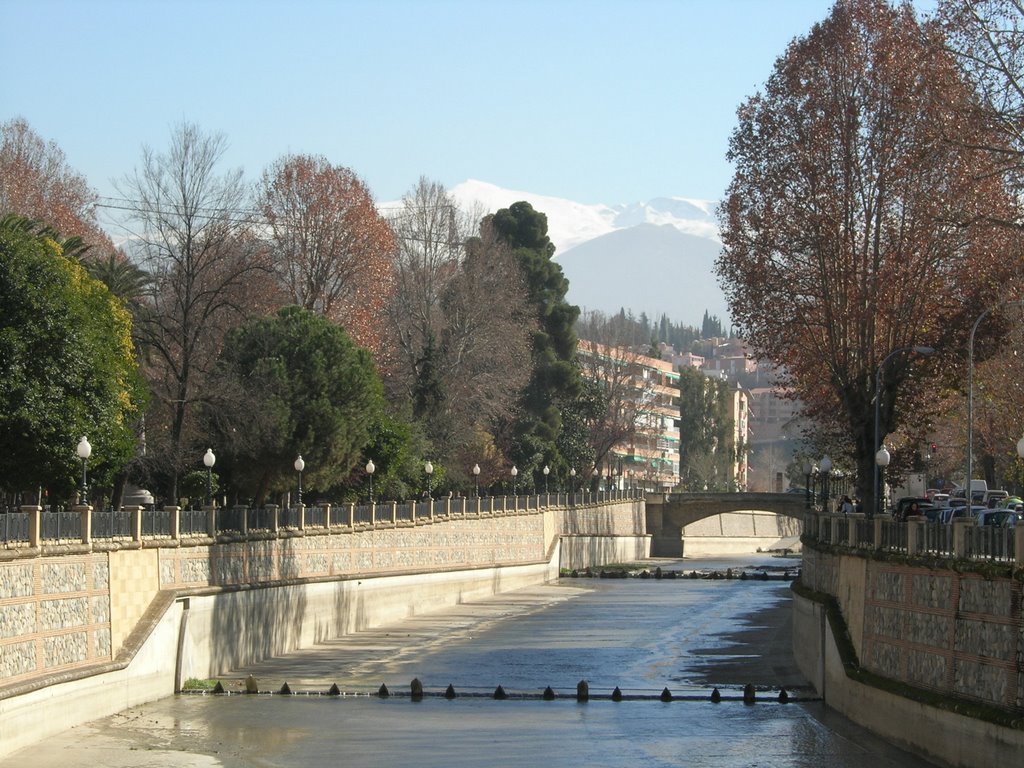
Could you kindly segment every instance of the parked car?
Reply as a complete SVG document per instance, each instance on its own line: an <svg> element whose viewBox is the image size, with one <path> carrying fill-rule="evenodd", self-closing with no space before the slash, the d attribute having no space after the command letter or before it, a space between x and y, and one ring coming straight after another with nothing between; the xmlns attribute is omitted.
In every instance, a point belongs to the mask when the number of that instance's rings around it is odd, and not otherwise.
<svg viewBox="0 0 1024 768"><path fill-rule="evenodd" d="M1004 490L987 490L982 503L987 507L991 509L998 508L1005 508L1005 501L1009 496L1008 492Z"/></svg>
<svg viewBox="0 0 1024 768"><path fill-rule="evenodd" d="M958 519L968 519L966 520L976 519L979 514L988 510L988 508L982 505L973 505L969 507L964 505L947 508L946 512L943 516L942 522L948 524Z"/></svg>
<svg viewBox="0 0 1024 768"><path fill-rule="evenodd" d="M1014 510L1005 508L998 509L987 509L979 514L977 520L979 526L1006 527L1015 527L1020 518L1020 514Z"/></svg>

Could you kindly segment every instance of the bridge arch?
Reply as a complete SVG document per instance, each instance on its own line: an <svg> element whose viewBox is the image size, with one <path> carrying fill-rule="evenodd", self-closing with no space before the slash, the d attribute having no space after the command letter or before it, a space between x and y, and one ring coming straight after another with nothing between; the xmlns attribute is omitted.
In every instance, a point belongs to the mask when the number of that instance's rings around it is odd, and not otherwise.
<svg viewBox="0 0 1024 768"><path fill-rule="evenodd" d="M802 521L806 512L806 498L801 494L777 493L718 493L697 492L693 493L648 494L646 498L647 531L652 537L652 555L675 557L681 554L682 530L692 524L711 517L732 512L768 512Z"/></svg>

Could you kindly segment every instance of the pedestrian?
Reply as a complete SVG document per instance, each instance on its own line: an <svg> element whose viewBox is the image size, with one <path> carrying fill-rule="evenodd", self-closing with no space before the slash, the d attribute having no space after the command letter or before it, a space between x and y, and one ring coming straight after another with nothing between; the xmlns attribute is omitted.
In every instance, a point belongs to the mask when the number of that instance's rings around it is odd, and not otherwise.
<svg viewBox="0 0 1024 768"><path fill-rule="evenodd" d="M852 502L849 496L844 495L841 500L840 511L844 516L847 515L852 514L854 510Z"/></svg>

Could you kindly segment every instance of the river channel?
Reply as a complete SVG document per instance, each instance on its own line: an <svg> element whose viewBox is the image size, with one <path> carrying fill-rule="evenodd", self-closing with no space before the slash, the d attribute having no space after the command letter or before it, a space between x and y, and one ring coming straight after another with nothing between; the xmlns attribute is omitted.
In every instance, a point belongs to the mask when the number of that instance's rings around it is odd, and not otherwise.
<svg viewBox="0 0 1024 768"><path fill-rule="evenodd" d="M658 561L663 573L746 571L748 578L562 579L556 584L510 593L358 634L222 676L230 695L179 695L82 726L1 760L0 766L203 766L296 768L300 766L548 766L555 768L574 766L703 766L721 768L797 766L843 768L932 765L891 746L823 706L797 672L790 655L790 591L783 571L795 572L800 562L760 556L716 561ZM286 680L294 695L237 693L251 674L262 691L278 691ZM419 702L409 695L412 679L421 680L425 695ZM581 703L576 696L578 682L587 681L591 700ZM756 688L756 702L744 704L741 693L748 683ZM382 683L393 693L387 699L376 695ZM547 686L557 695L552 701L540 695ZM333 683L343 695L325 695ZM499 684L509 698L493 697ZM778 701L784 686L791 701ZM456 698L442 695L451 684ZM717 687L723 700L710 700ZM624 700L610 696L617 686Z"/></svg>

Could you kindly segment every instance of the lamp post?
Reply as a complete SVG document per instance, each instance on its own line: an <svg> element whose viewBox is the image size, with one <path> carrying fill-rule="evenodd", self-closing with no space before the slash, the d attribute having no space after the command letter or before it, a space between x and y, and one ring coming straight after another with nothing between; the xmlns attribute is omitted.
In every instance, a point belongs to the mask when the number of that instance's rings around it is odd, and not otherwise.
<svg viewBox="0 0 1024 768"><path fill-rule="evenodd" d="M544 476L545 486L545 495L548 495L548 476L550 471L549 466L545 465L542 471Z"/></svg>
<svg viewBox="0 0 1024 768"><path fill-rule="evenodd" d="M373 475L376 468L371 458L366 465L365 469L369 479L369 503L373 505Z"/></svg>
<svg viewBox="0 0 1024 768"><path fill-rule="evenodd" d="M432 475L434 468L431 462L429 460L425 462L424 469L427 479L427 494L428 500L432 495Z"/></svg>
<svg viewBox="0 0 1024 768"><path fill-rule="evenodd" d="M212 504L212 469L215 464L216 457L211 448L208 448L203 457L203 463L207 470L207 482L206 505L208 507Z"/></svg>
<svg viewBox="0 0 1024 768"><path fill-rule="evenodd" d="M300 507L302 504L302 474L305 464L300 453L296 459L293 465L298 475L297 498L297 503Z"/></svg>
<svg viewBox="0 0 1024 768"><path fill-rule="evenodd" d="M1010 306L1024 306L1024 300L1011 300L996 305L983 311L974 322L969 336L968 355L968 387L967 420L966 459L965 498L969 510L972 503L972 492L971 483L973 471L973 366L973 352L975 333L982 320L996 308Z"/></svg>
<svg viewBox="0 0 1024 768"><path fill-rule="evenodd" d="M819 468L823 478L823 511L828 514L829 492L829 474L832 469L832 461L826 454L821 460L819 464Z"/></svg>
<svg viewBox="0 0 1024 768"><path fill-rule="evenodd" d="M575 488L574 484L575 480L576 472L575 468L570 468L570 495L574 495L574 488Z"/></svg>
<svg viewBox="0 0 1024 768"><path fill-rule="evenodd" d="M513 465L510 472L512 478L513 490L513 496L516 497L517 495L516 488L516 484L518 472L517 466Z"/></svg>
<svg viewBox="0 0 1024 768"><path fill-rule="evenodd" d="M811 478L812 472L815 468L810 459L805 459L803 466L803 470L806 477L805 496L805 505L807 509L811 509Z"/></svg>
<svg viewBox="0 0 1024 768"><path fill-rule="evenodd" d="M878 515L884 514L884 472L891 460L891 456L889 452L883 444L878 450L875 456L875 471L882 477L882 482L877 486L876 493L876 511Z"/></svg>
<svg viewBox="0 0 1024 768"><path fill-rule="evenodd" d="M475 494L478 499L479 497L479 480L480 468L478 464L474 464L472 471L474 476L475 484Z"/></svg>
<svg viewBox="0 0 1024 768"><path fill-rule="evenodd" d="M82 478L80 488L80 504L84 505L88 503L87 496L87 462L91 454L92 447L86 436L82 436L76 448L76 452L82 463Z"/></svg>
<svg viewBox="0 0 1024 768"><path fill-rule="evenodd" d="M892 350L882 361L876 371L875 384L874 435L874 447L878 452L883 448L882 441L883 437L880 433L880 408L882 392L882 375L887 364L895 355L909 351L927 357L935 353L934 348L925 346L903 346ZM878 460L878 456L876 452L876 458L873 477L873 489L876 500L875 509L882 509L877 501L881 495L880 474Z"/></svg>
<svg viewBox="0 0 1024 768"><path fill-rule="evenodd" d="M600 474L599 470L595 464L591 474L592 480L592 486L594 493L600 493Z"/></svg>

